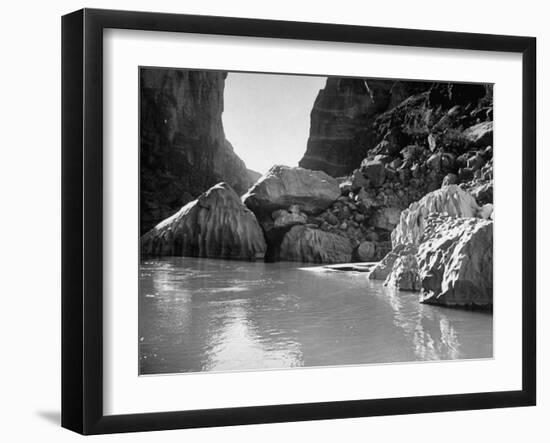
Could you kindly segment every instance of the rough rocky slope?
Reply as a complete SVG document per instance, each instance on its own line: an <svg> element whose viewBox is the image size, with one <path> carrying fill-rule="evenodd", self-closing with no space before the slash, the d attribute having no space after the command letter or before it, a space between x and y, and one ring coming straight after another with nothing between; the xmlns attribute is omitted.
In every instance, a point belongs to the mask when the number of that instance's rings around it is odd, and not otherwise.
<svg viewBox="0 0 550 443"><path fill-rule="evenodd" d="M140 73L140 224L142 234L218 182L225 181L241 195L254 182L255 172L247 170L243 161L235 154L231 145L225 138L221 117L224 105L223 96L226 72L147 68L141 68Z"/></svg>
<svg viewBox="0 0 550 443"><path fill-rule="evenodd" d="M324 89L320 91L311 114L311 128L307 151L300 162L300 166L323 170L339 180L342 196L318 217L320 229L346 237L352 242L354 260L366 261L379 260L391 249L390 234L399 222L401 212L427 194L447 185L457 184L472 195L478 205L492 203L492 142L493 134L492 111L492 85L479 84L436 83L362 79L343 79L329 78Z"/></svg>
<svg viewBox="0 0 550 443"><path fill-rule="evenodd" d="M187 204L176 213L158 224L141 238L141 250L143 255L170 256L186 256L251 260L264 258L266 247L263 233L253 213L242 204L240 198L230 186L224 183L220 183L211 188L197 199Z"/></svg>

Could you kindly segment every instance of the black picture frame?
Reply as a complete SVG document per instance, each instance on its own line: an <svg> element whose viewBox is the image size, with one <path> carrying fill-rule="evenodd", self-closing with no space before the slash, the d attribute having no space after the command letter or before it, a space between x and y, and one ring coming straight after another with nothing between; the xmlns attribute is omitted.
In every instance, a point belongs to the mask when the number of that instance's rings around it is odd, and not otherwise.
<svg viewBox="0 0 550 443"><path fill-rule="evenodd" d="M402 29L157 13L83 9L64 16L62 20L62 426L83 434L94 434L325 419L525 406L536 404L536 38ZM523 74L522 121L523 244L522 259L522 390L492 392L298 404L290 404L123 415L103 415L103 345L102 341L103 313L102 283L103 251L102 145L103 129L103 30L107 28L309 40L508 52L521 54Z"/></svg>

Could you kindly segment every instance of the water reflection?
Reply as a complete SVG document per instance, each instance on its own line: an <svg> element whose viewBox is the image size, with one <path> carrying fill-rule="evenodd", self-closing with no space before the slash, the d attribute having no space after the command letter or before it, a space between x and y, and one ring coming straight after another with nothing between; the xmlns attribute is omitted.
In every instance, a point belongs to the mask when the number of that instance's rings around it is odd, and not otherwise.
<svg viewBox="0 0 550 443"><path fill-rule="evenodd" d="M316 272L293 263L254 263L177 257L143 261L140 268L140 303L139 307L140 369L141 374L272 368L486 357L492 357L492 315L488 314L435 307L418 303L416 294L389 290L376 282L369 281L364 274L343 272Z"/></svg>

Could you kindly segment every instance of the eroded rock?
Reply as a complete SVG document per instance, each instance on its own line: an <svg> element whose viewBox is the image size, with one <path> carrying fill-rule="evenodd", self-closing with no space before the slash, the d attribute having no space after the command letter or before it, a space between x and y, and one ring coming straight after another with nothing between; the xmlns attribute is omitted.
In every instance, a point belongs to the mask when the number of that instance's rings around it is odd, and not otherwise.
<svg viewBox="0 0 550 443"><path fill-rule="evenodd" d="M243 205L239 197L231 187L223 182L211 188L197 199L185 205L176 213L158 224L141 238L141 250L143 255L168 256L188 256L208 258L241 259L246 260L263 259L266 251L266 244L262 230L252 212Z"/></svg>
<svg viewBox="0 0 550 443"><path fill-rule="evenodd" d="M446 220L438 220L434 225L433 230L419 247L417 256L419 273L422 288L421 301L427 303L452 306L491 307L493 302L493 221L476 218L464 219L447 218Z"/></svg>
<svg viewBox="0 0 550 443"><path fill-rule="evenodd" d="M352 258L352 247L350 241L346 238L342 236L317 229L313 229L305 226L294 226L285 235L280 247L280 260L307 262L316 263L344 263L351 262Z"/></svg>
<svg viewBox="0 0 550 443"><path fill-rule="evenodd" d="M437 213L454 217L476 217L479 210L479 206L473 196L456 185L449 185L428 194L419 201L410 205L408 209L404 210L401 214L399 222L392 234L392 244L394 247L399 244L417 244L420 240L424 232L425 226L425 220L430 213Z"/></svg>
<svg viewBox="0 0 550 443"><path fill-rule="evenodd" d="M297 205L304 213L316 214L321 212L339 197L341 193L337 180L322 171L313 171L297 167L290 167L278 165L272 167L269 171L254 184L242 198L244 204L260 218L279 209L286 209L292 205Z"/></svg>

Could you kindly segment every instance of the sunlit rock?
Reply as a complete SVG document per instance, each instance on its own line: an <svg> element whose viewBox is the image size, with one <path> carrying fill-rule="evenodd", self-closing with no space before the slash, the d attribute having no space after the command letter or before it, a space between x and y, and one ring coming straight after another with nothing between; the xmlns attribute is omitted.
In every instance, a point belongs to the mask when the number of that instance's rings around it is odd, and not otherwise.
<svg viewBox="0 0 550 443"><path fill-rule="evenodd" d="M424 242L420 244L416 258L418 262L418 270L422 288L421 302L450 306L491 307L493 302L493 221L476 218L465 219L455 218L448 218L444 220L438 220L434 222L432 231Z"/></svg>
<svg viewBox="0 0 550 443"><path fill-rule="evenodd" d="M390 273L385 281L385 285L395 287L400 290L417 291L421 289L421 283L418 269L418 265L416 255L412 253L401 255L397 257Z"/></svg>
<svg viewBox="0 0 550 443"><path fill-rule="evenodd" d="M474 197L456 185L449 185L428 194L419 201L411 204L408 209L404 210L401 214L399 222L392 234L392 244L394 247L399 244L417 244L420 240L424 232L426 217L431 213L436 213L450 216L451 217L475 217L478 215L479 207Z"/></svg>
<svg viewBox="0 0 550 443"><path fill-rule="evenodd" d="M487 121L472 126L463 131L463 135L473 146L484 147L488 146L493 144L493 121Z"/></svg>
<svg viewBox="0 0 550 443"><path fill-rule="evenodd" d="M277 165L272 167L269 171L254 184L242 198L244 204L260 218L279 209L286 209L292 205L297 205L302 212L313 214L320 213L339 197L341 193L337 180L322 171L314 171L297 167L292 167Z"/></svg>
<svg viewBox="0 0 550 443"><path fill-rule="evenodd" d="M158 224L141 238L141 250L143 255L171 256L189 256L211 258L240 259L249 260L264 258L266 250L266 244L263 233L253 213L243 205L239 197L231 187L223 182L211 188L197 199L184 206L176 213Z"/></svg>
<svg viewBox="0 0 550 443"><path fill-rule="evenodd" d="M414 254L417 252L417 248L412 245L399 244L394 249L387 253L383 259L377 263L377 264L369 275L369 279L374 280L380 280L385 281L391 273L393 268L396 261L401 255L405 255Z"/></svg>

